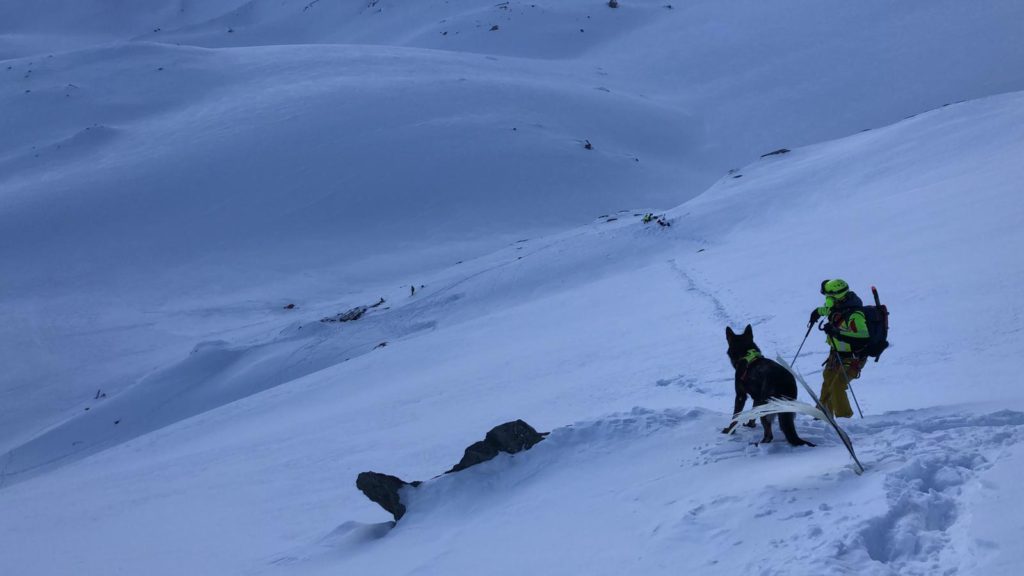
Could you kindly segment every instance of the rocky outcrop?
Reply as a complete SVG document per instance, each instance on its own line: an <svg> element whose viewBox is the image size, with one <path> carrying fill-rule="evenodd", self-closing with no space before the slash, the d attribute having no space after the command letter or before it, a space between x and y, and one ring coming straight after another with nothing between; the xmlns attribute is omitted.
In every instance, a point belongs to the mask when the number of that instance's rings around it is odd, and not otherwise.
<svg viewBox="0 0 1024 576"><path fill-rule="evenodd" d="M502 452L513 454L530 448L542 440L547 434L538 432L523 420L516 420L498 426L490 430L486 435L484 440L475 443L466 448L464 455L460 462L445 473L453 473L492 459Z"/></svg>
<svg viewBox="0 0 1024 576"><path fill-rule="evenodd" d="M395 476L372 472L364 472L357 475L356 485L370 500L376 503L393 515L396 522L405 514L406 508L401 501L399 491L406 486L417 487L421 482L408 483Z"/></svg>
<svg viewBox="0 0 1024 576"><path fill-rule="evenodd" d="M377 303L370 305L357 306L346 311L329 317L322 318L319 322L328 323L341 323L355 321L363 317L369 310L377 308L385 303L385 300L382 296Z"/></svg>
<svg viewBox="0 0 1024 576"><path fill-rule="evenodd" d="M320 321L326 323L330 323L337 322L341 323L353 321L360 319L368 310L368 306L357 306L334 316L322 318Z"/></svg>
<svg viewBox="0 0 1024 576"><path fill-rule="evenodd" d="M527 450L542 440L549 433L539 433L522 419L498 425L487 432L484 440L476 442L466 448L462 460L444 474L454 473L492 459L502 452L512 454ZM376 472L369 471L360 473L356 480L356 487L371 500L393 515L396 522L406 513L406 507L401 500L400 492L403 488L419 486L422 482L405 482L398 477Z"/></svg>

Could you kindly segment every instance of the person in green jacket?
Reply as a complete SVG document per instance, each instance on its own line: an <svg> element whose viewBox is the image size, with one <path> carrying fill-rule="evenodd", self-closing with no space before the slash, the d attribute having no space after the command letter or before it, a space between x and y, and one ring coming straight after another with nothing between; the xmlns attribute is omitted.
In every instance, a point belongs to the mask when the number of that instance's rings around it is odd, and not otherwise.
<svg viewBox="0 0 1024 576"><path fill-rule="evenodd" d="M866 360L857 354L869 341L869 334L861 300L841 278L822 281L821 292L825 297L825 305L812 310L810 320L812 324L820 318L827 318L828 322L823 327L827 342L831 348L823 373L823 380L820 397L822 404L830 410L835 417L848 418L854 416L846 392L849 386L849 382L859 377Z"/></svg>

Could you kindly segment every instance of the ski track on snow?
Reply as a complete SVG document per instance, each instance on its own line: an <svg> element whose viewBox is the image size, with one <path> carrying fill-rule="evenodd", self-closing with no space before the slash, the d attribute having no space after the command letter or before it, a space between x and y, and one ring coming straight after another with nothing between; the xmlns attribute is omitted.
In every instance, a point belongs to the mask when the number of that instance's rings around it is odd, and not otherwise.
<svg viewBox="0 0 1024 576"><path fill-rule="evenodd" d="M687 291L693 293L712 304L714 317L724 323L733 326L739 327L748 323L755 327L763 324L775 317L771 315L745 315L742 320L730 312L724 302L715 295L715 291L698 282L694 274L683 269L675 258L668 260L669 266L680 279L685 286Z"/></svg>

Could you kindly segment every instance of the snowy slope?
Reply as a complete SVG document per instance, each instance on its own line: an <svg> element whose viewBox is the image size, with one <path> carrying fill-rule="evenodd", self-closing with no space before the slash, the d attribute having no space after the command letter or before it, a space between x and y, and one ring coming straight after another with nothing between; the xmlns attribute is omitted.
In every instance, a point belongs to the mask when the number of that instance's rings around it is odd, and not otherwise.
<svg viewBox="0 0 1024 576"><path fill-rule="evenodd" d="M349 294L383 282L408 283L428 268L449 264L564 222L568 216L627 203L629 188L664 190L688 167L677 159L688 130L675 112L622 95L611 95L554 72L532 73L525 83L521 65L506 65L478 56L360 47L270 48L221 51L134 44L81 52L32 65L35 77L48 79L29 94L14 94L25 114L5 120L14 129L0 131L4 277L2 297L17 313L3 336L26 366L13 382L30 394L42 375L56 389L80 371L87 358L52 358L49 349L77 347L68 336L137 327L131 339L104 338L119 354L99 354L104 366L90 382L70 390L80 398L100 388L120 388L112 360L171 346L179 356L209 334L190 334L179 340L175 316L252 301L252 311L228 323L247 323L291 300ZM583 148L583 134L621 133L615 143L591 154ZM53 319L64 325L41 330L33 324ZM50 130L36 128L41 114L48 117ZM167 359L147 357L154 368ZM25 333L37 335L39 342L22 340ZM21 72L29 62L12 64Z"/></svg>
<svg viewBox="0 0 1024 576"><path fill-rule="evenodd" d="M701 196L669 212L673 227L644 226L631 211L553 236L536 238L426 276L416 297L397 289L383 295L390 305L348 325L320 324L335 303L326 301L266 323L262 336L203 346L171 371L195 371L176 382L182 396L155 409L141 384L6 455L8 475L29 461L64 456L68 440L111 449L38 475L14 473L0 492L0 552L15 573L58 574L70 571L228 574L677 573L688 568L703 573L821 574L823 565L838 574L1013 574L1024 523L1005 512L1022 506L1012 481L1021 465L1024 420L1015 374L1013 333L1024 308L1015 297L1024 269L1012 248L1021 245L1021 203L1014 193L1024 173L1024 92L939 108L892 126L762 159L715 184ZM723 326L751 324L766 353L794 354L821 278L843 274L863 296L874 283L893 312L892 349L854 385L867 417L847 424L868 472L856 477L841 446L820 424L800 418L797 427L818 448L749 445L759 431L728 438L718 433L732 407L732 372L724 353ZM462 449L497 423L520 417L553 435L532 450L424 484L410 495L410 510L398 526L353 488L355 474L369 468L425 481L457 461ZM141 436L149 419L201 413L212 391L276 379L285 381L271 389ZM813 381L826 346L814 333L797 365ZM212 387L187 387L200 377Z"/></svg>
<svg viewBox="0 0 1024 576"><path fill-rule="evenodd" d="M2 0L0 6L0 194L0 300L9 317L0 326L1 359L9 368L0 378L0 450L16 446L80 412L99 389L112 395L179 360L200 341L262 339L279 324L281 306L319 302L342 308L423 281L428 271L486 253L518 239L548 234L624 208L667 208L693 197L726 172L767 151L839 137L944 104L1024 88L1020 2L762 2L623 2L617 10L591 0L544 2L306 0L203 1Z"/></svg>

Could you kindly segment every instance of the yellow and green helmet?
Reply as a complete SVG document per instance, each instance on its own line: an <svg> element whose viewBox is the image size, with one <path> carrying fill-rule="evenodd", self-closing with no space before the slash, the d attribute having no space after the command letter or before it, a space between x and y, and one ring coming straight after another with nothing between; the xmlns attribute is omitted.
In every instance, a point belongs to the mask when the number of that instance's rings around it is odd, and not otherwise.
<svg viewBox="0 0 1024 576"><path fill-rule="evenodd" d="M831 279L829 280L824 280L821 285L821 292L823 295L831 297L838 300L842 300L847 294L849 290L849 287L846 281L842 279Z"/></svg>

